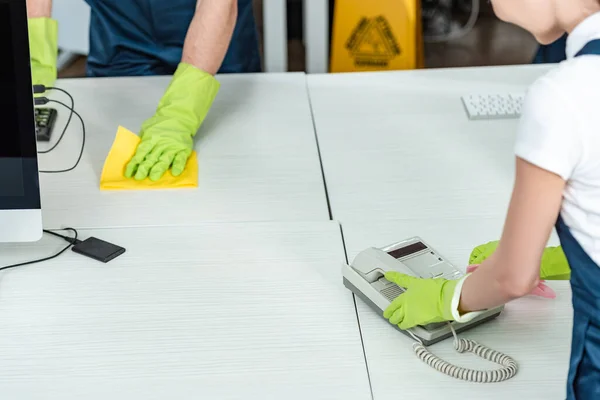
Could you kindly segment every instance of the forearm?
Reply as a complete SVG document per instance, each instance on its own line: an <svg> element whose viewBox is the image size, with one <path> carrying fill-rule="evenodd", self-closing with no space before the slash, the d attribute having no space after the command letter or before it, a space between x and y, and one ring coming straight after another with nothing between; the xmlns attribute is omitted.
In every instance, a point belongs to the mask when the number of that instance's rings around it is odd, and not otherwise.
<svg viewBox="0 0 600 400"><path fill-rule="evenodd" d="M502 305L527 294L540 282L538 276L528 276L524 278L521 276L511 276L512 269L502 268L498 259L493 255L481 264L479 268L468 277L463 284L459 307L460 314L474 311L478 311L493 308Z"/></svg>
<svg viewBox="0 0 600 400"><path fill-rule="evenodd" d="M231 40L237 17L237 0L198 0L195 14L188 30L184 44L182 62L190 64L203 71L215 75L219 69L223 61Z"/></svg>
<svg viewBox="0 0 600 400"><path fill-rule="evenodd" d="M527 295L539 284L540 262L549 237L560 210L565 182L561 177L540 168L517 157L515 186L513 192L502 236L497 249L478 269L464 281L459 308L461 312L477 311L499 306L516 298Z"/></svg>
<svg viewBox="0 0 600 400"><path fill-rule="evenodd" d="M58 25L57 21L51 18L52 0L26 0L27 10L30 60L32 75L32 80L34 85L39 85L52 86L57 78L58 32Z"/></svg>
<svg viewBox="0 0 600 400"><path fill-rule="evenodd" d="M27 10L27 14L28 18L50 18L51 16L52 4L52 0L26 0Z"/></svg>

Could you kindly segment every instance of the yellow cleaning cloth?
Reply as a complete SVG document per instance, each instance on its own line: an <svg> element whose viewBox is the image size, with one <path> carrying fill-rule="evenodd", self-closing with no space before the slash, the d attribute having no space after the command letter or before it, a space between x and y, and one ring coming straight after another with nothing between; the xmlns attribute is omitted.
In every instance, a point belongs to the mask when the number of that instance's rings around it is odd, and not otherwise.
<svg viewBox="0 0 600 400"><path fill-rule="evenodd" d="M198 165L196 152L194 151L189 158L183 173L179 176L175 177L171 174L170 170L165 173L161 179L155 182L147 178L142 181L138 181L132 178L125 178L124 171L127 164L134 155L140 139L137 135L123 127L119 126L117 133L111 149L105 161L100 181L100 190L139 190L162 189L189 188L198 187Z"/></svg>

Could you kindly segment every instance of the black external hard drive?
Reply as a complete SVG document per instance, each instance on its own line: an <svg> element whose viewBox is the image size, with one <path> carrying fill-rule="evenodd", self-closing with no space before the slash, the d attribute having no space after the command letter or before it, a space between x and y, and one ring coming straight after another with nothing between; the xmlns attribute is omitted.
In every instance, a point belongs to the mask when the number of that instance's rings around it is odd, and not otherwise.
<svg viewBox="0 0 600 400"><path fill-rule="evenodd" d="M113 244L94 237L91 237L73 246L72 250L77 253L94 259L106 263L117 257L125 252L125 248Z"/></svg>

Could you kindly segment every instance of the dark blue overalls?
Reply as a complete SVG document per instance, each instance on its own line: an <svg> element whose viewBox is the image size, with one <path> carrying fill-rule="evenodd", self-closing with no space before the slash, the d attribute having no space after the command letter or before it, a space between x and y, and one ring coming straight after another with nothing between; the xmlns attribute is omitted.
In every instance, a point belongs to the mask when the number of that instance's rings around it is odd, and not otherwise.
<svg viewBox="0 0 600 400"><path fill-rule="evenodd" d="M556 224L556 229L563 249L571 268L571 276L572 298L574 314L570 366L568 378L567 395L567 400L600 399L600 268L583 249L573 236L560 216ZM595 40L588 43L576 56L594 55L600 56L600 40Z"/></svg>
<svg viewBox="0 0 600 400"><path fill-rule="evenodd" d="M534 64L557 63L566 60L566 46L567 36L566 34L554 42L548 45L543 45L539 47L538 51L535 56L533 62Z"/></svg>
<svg viewBox="0 0 600 400"><path fill-rule="evenodd" d="M185 37L196 8L197 0L84 0L91 6L90 33L90 45L87 69L87 76L124 76L169 75L174 73L181 58ZM232 39L219 73L260 72L261 68L257 33L254 18L252 0L238 0L238 17Z"/></svg>

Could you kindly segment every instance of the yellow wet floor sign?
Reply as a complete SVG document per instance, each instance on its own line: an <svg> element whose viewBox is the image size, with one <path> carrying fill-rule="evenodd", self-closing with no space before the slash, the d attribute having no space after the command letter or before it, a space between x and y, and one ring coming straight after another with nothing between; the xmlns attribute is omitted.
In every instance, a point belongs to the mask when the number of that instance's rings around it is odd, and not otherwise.
<svg viewBox="0 0 600 400"><path fill-rule="evenodd" d="M413 69L422 67L423 61L420 0L336 0L335 5L331 53L331 72L343 72L389 70Z"/></svg>

